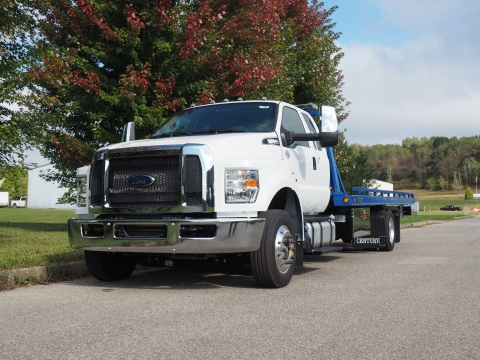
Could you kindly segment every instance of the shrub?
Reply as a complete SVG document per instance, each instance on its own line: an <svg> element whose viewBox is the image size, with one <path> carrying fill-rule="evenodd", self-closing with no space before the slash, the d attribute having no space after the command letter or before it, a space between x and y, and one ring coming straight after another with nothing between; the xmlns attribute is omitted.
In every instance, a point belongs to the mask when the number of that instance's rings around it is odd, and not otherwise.
<svg viewBox="0 0 480 360"><path fill-rule="evenodd" d="M467 187L465 193L465 199L473 199L473 192L471 188L469 187Z"/></svg>

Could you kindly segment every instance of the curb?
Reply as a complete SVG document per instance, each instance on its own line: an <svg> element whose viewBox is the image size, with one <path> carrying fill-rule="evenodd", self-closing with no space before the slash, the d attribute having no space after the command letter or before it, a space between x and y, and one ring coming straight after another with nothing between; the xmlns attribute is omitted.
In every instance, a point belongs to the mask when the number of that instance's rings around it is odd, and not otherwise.
<svg viewBox="0 0 480 360"><path fill-rule="evenodd" d="M0 270L0 290L20 285L44 283L52 281L61 281L70 278L80 277L88 275L89 273L87 269L85 261L78 261L74 262L61 264L54 264L42 266L37 266L26 268L20 268L8 270Z"/></svg>
<svg viewBox="0 0 480 360"><path fill-rule="evenodd" d="M437 220L434 220L430 221L422 222L406 223L401 225L401 228L420 227L422 227L428 225L439 224L445 222L443 221Z"/></svg>

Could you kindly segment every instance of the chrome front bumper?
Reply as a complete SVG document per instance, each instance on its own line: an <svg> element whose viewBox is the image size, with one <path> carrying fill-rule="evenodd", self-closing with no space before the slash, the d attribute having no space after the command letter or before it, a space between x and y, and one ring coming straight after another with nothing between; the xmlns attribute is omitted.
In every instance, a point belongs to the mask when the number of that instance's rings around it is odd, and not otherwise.
<svg viewBox="0 0 480 360"><path fill-rule="evenodd" d="M265 218L226 218L228 219L162 220L121 220L89 219L68 219L68 233L71 248L99 251L118 252L143 253L184 254L234 253L255 251L259 248L265 224ZM166 226L167 232L165 238L130 237L126 238L114 236L116 227L129 226ZM205 238L180 237L180 229L181 225L192 226L216 225L216 232L213 237ZM90 226L104 227L101 236L89 236L84 230Z"/></svg>

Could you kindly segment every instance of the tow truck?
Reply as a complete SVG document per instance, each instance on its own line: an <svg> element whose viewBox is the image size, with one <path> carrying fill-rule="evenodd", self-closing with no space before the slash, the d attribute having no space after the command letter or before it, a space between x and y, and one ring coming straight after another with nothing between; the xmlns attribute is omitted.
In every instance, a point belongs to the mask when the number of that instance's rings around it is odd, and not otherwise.
<svg viewBox="0 0 480 360"><path fill-rule="evenodd" d="M121 143L107 146L96 151L91 165L77 170L78 208L74 210L78 217L67 222L71 247L84 250L87 267L95 278L104 281L121 280L130 276L138 263L148 266L173 266L184 263L236 265L249 262L255 279L263 287L277 288L285 286L291 281L295 266L304 266L304 255L325 253L342 250L346 247L390 251L400 242L400 217L410 214L410 207L416 200L412 193L355 187L349 195L345 190L331 148L338 143L338 123L334 107L295 106L284 102L265 100L257 101L231 101L188 108L173 115L147 139L135 140L134 122L126 125ZM311 116L316 110L319 118L319 127Z"/></svg>

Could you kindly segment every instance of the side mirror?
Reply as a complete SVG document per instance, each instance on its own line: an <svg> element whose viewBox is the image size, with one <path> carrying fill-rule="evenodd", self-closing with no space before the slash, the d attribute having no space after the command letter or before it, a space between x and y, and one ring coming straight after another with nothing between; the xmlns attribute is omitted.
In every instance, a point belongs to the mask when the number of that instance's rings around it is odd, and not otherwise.
<svg viewBox="0 0 480 360"><path fill-rule="evenodd" d="M330 147L334 146L338 144L338 132L336 131L334 132L329 132L302 134L289 133L286 138L287 138L287 145L290 138L294 141L320 141L321 147L325 148L326 147Z"/></svg>
<svg viewBox="0 0 480 360"><path fill-rule="evenodd" d="M281 137L282 145L286 147L288 147L294 143L294 140L292 136L294 134L291 132L286 130L281 132Z"/></svg>
<svg viewBox="0 0 480 360"><path fill-rule="evenodd" d="M122 138L122 142L127 142L136 140L135 139L135 124L134 122L130 122L126 124L125 123L123 130Z"/></svg>
<svg viewBox="0 0 480 360"><path fill-rule="evenodd" d="M337 132L338 130L338 122L335 110L335 108L330 106L326 106L322 105L320 110L321 126L321 132L326 133L333 132Z"/></svg>

